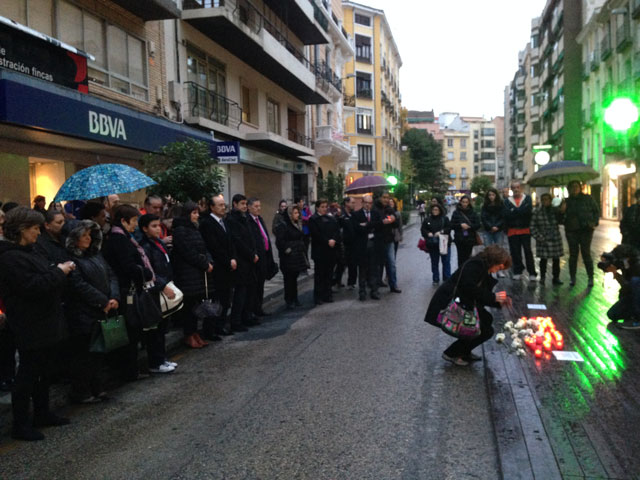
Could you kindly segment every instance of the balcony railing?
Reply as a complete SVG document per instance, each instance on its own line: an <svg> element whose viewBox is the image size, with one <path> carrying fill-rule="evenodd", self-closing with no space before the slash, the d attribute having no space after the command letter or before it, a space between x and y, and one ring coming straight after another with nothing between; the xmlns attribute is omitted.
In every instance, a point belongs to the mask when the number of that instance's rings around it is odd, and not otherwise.
<svg viewBox="0 0 640 480"><path fill-rule="evenodd" d="M631 45L630 25L628 21L623 21L623 23L617 28L616 33L617 52L621 52Z"/></svg>
<svg viewBox="0 0 640 480"><path fill-rule="evenodd" d="M315 70L316 77L317 81L322 82L327 82L340 92L342 92L342 80L339 76L335 74L331 68L326 62L322 61L320 64L316 65Z"/></svg>
<svg viewBox="0 0 640 480"><path fill-rule="evenodd" d="M589 62L590 66L590 70L593 72L599 69L599 64L600 60L597 49L596 51L595 49L594 51L590 53Z"/></svg>
<svg viewBox="0 0 640 480"><path fill-rule="evenodd" d="M612 51L611 43L611 39L609 34L606 34L603 39L602 39L600 44L601 60L604 61L611 55Z"/></svg>
<svg viewBox="0 0 640 480"><path fill-rule="evenodd" d="M373 134L373 130L372 126L366 127L362 127L358 126L356 129L357 133L359 133L371 135Z"/></svg>
<svg viewBox="0 0 640 480"><path fill-rule="evenodd" d="M242 120L242 109L239 104L219 94L209 90L193 82L185 82L185 87L187 98L187 107L189 115L195 117L202 117L233 128L238 128Z"/></svg>
<svg viewBox="0 0 640 480"><path fill-rule="evenodd" d="M372 164L370 163L361 163L359 160L358 164L357 169L361 171L373 171L374 169Z"/></svg>
<svg viewBox="0 0 640 480"><path fill-rule="evenodd" d="M356 107L356 96L354 95L348 95L344 94L343 97L343 105L347 107Z"/></svg>
<svg viewBox="0 0 640 480"><path fill-rule="evenodd" d="M373 97L373 93L371 89L357 89L356 94L357 98L372 99Z"/></svg>
<svg viewBox="0 0 640 480"><path fill-rule="evenodd" d="M287 129L288 135L289 140L306 147L310 149L314 149L314 143L312 139L294 129L289 128Z"/></svg>

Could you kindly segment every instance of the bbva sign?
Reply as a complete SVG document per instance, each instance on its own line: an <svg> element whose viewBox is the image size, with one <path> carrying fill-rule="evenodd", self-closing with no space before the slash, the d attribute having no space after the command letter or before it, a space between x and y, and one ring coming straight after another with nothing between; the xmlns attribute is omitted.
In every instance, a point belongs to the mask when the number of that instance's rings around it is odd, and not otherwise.
<svg viewBox="0 0 640 480"><path fill-rule="evenodd" d="M117 139L127 140L126 132L124 122L122 119L110 116L110 115L99 113L89 110L89 129L90 133L106 136Z"/></svg>

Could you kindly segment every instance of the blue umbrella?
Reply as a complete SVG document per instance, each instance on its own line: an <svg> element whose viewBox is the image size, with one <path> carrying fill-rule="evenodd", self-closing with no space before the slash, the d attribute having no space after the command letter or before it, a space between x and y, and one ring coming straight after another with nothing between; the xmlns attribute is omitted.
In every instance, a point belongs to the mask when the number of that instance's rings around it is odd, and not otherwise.
<svg viewBox="0 0 640 480"><path fill-rule="evenodd" d="M588 181L596 178L600 175L593 168L579 161L570 161L566 160L553 162L541 167L527 180L527 184L536 187L542 187L563 186L574 180L582 182Z"/></svg>
<svg viewBox="0 0 640 480"><path fill-rule="evenodd" d="M123 164L100 164L82 170L68 178L56 194L54 201L87 200L114 194L133 192L157 183L152 179L134 168Z"/></svg>

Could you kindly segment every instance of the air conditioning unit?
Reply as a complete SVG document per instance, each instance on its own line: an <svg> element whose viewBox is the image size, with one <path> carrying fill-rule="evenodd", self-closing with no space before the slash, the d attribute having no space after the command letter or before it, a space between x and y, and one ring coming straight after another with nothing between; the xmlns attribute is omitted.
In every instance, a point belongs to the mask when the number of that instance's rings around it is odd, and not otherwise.
<svg viewBox="0 0 640 480"><path fill-rule="evenodd" d="M180 83L175 81L169 81L168 86L168 91L169 101L175 103L182 103L182 87Z"/></svg>

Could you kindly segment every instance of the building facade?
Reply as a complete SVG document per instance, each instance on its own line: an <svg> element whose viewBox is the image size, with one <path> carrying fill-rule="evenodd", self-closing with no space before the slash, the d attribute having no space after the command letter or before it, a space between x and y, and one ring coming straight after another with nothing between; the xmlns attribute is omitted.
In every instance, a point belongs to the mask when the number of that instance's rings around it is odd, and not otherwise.
<svg viewBox="0 0 640 480"><path fill-rule="evenodd" d="M347 78L344 99L345 108L354 114L346 118L346 131L354 152L355 167L350 169L347 176L347 185L363 175L399 175L401 168L401 99L399 83L399 71L402 65L402 61L384 12L353 2L343 2L344 18L344 28L355 41L355 57L352 62L347 62L344 73Z"/></svg>

